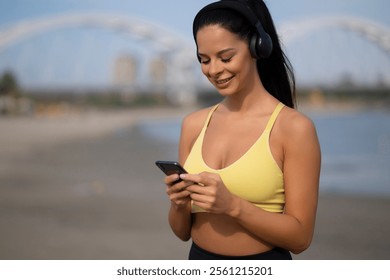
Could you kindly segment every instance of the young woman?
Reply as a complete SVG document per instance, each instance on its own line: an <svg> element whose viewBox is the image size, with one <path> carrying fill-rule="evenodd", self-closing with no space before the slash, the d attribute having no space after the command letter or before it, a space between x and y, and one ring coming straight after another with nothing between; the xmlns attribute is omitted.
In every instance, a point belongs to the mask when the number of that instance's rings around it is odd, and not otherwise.
<svg viewBox="0 0 390 280"><path fill-rule="evenodd" d="M282 51L274 25L266 5L260 0L242 1L226 0L212 3L200 10L194 20L193 28L198 57L202 71L223 98L221 103L188 115L183 121L179 149L179 160L190 174L180 175L182 181L177 184L178 175L166 176L165 181L171 204L168 220L173 231L180 239L193 241L188 259L291 259L291 253L297 254L308 248L313 237L317 204L320 167L320 149L314 125L308 118L294 109L294 95L295 87L293 75L287 59Z"/></svg>

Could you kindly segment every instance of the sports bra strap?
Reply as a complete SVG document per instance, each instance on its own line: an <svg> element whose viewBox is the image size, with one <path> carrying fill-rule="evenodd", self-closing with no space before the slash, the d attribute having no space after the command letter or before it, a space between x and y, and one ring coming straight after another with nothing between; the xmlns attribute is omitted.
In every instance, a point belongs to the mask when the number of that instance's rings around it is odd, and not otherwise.
<svg viewBox="0 0 390 280"><path fill-rule="evenodd" d="M203 128L203 129L207 128L211 119L212 115L218 107L220 105L218 104L214 106L209 112Z"/></svg>
<svg viewBox="0 0 390 280"><path fill-rule="evenodd" d="M284 104L280 102L276 107L274 110L274 111L269 119L265 129L265 131L269 132L271 131L276 120L279 114L279 113L284 106Z"/></svg>

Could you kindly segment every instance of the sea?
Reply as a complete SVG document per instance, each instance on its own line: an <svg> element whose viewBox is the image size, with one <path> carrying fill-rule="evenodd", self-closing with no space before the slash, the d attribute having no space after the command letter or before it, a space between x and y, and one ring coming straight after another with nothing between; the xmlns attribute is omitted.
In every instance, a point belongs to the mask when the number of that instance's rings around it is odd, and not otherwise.
<svg viewBox="0 0 390 280"><path fill-rule="evenodd" d="M313 120L316 127L321 147L322 157L322 163L320 181L320 192L380 197L385 196L390 198L390 109L361 109L360 110L320 112L305 113ZM138 128L144 136L166 144L167 152L171 160L177 159L177 146L180 134L181 119L168 119L163 120L145 120L139 123Z"/></svg>

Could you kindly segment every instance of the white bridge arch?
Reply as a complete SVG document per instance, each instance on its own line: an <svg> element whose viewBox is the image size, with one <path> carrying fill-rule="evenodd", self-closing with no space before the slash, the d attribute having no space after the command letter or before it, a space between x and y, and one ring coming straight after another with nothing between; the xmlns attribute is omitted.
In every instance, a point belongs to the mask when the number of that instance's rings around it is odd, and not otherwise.
<svg viewBox="0 0 390 280"><path fill-rule="evenodd" d="M195 62L195 50L192 41L169 29L155 23L131 16L126 16L117 14L97 13L71 13L23 21L6 28L0 28L0 51L18 42L39 34L61 28L78 27L95 27L113 30L146 42L158 53L164 54L164 57L170 59L167 62L167 81L165 85L172 94L174 99L178 99L180 103L192 102L195 96L187 93L193 90L194 86L190 86L193 79L194 74L189 66Z"/></svg>
<svg viewBox="0 0 390 280"><path fill-rule="evenodd" d="M352 31L360 35L373 42L377 46L384 50L385 52L390 53L390 28L375 22L365 19L349 16L329 16L327 17L323 17L307 19L296 21L288 22L280 26L279 31L285 45L289 44L293 41L319 29L333 27Z"/></svg>
<svg viewBox="0 0 390 280"><path fill-rule="evenodd" d="M149 41L153 43L157 49L161 51L191 48L191 42L182 36L153 22L147 21L131 16L126 16L117 14L97 13L81 13L77 14L71 13L23 21L4 28L0 28L0 50L20 40L45 32L56 29L67 27L75 27L90 26L111 29L119 32L123 32Z"/></svg>
<svg viewBox="0 0 390 280"><path fill-rule="evenodd" d="M111 29L131 34L152 42L159 51L174 51L181 50L192 51L193 47L192 42L180 34L174 32L155 23L137 18L115 14L102 14L96 13L74 14L73 13L25 21L6 27L0 28L0 51L3 49L16 42L43 32L64 27L93 26ZM348 16L332 16L306 19L284 23L279 28L280 34L286 44L309 33L322 28L333 27L347 29L363 35L364 36L386 51L390 51L390 28L375 22L365 19Z"/></svg>
<svg viewBox="0 0 390 280"><path fill-rule="evenodd" d="M200 75L200 71L193 71L197 68L193 66L197 63L194 52L195 50L192 40L178 34L156 23L139 19L135 17L115 14L97 13L86 13L76 14L72 13L23 21L10 26L0 27L0 52L11 45L36 35L56 29L68 27L96 27L109 29L133 36L146 42L152 45L157 52L166 53L170 60L167 65L170 69L168 69L167 85L174 94L175 98L185 102L189 96L188 92L195 88L196 77ZM380 24L364 19L354 17L338 16L331 17L322 17L289 22L283 24L279 26L279 32L284 44L288 47L291 42L316 30L329 27L333 27L350 30L359 34L388 53L390 53L390 29Z"/></svg>

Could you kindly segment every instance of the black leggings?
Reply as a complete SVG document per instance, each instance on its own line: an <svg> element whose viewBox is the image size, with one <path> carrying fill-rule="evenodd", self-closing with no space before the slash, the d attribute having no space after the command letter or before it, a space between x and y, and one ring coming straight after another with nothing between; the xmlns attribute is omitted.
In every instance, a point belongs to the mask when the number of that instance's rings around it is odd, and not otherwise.
<svg viewBox="0 0 390 280"><path fill-rule="evenodd" d="M274 248L268 251L261 253L252 255L236 256L227 256L213 253L201 248L193 242L189 254L189 260L292 260L290 252L284 249L278 248Z"/></svg>

